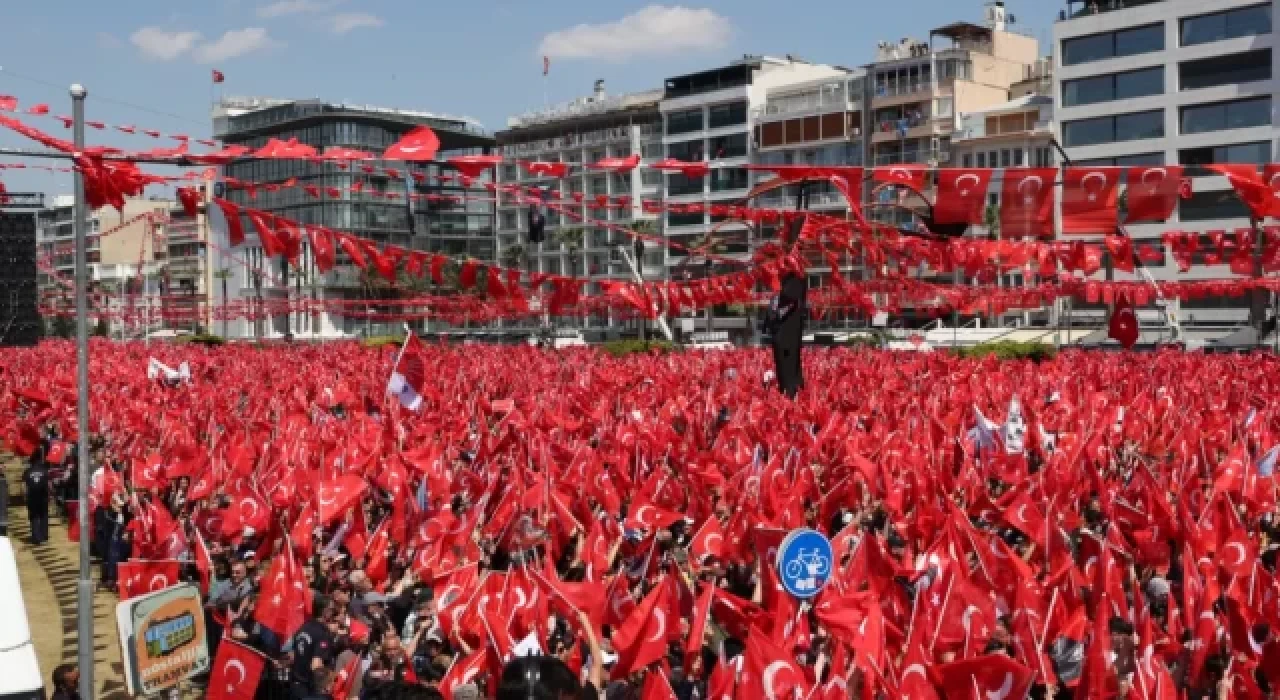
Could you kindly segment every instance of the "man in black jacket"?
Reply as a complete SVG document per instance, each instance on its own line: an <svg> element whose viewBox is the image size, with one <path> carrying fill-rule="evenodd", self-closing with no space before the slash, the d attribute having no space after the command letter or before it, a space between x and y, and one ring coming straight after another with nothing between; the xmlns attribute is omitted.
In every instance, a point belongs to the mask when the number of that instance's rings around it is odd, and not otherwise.
<svg viewBox="0 0 1280 700"><path fill-rule="evenodd" d="M778 385L784 395L793 398L804 385L800 357L806 315L807 280L801 275L789 270L782 280L778 296L771 305L766 322L766 330L770 333Z"/></svg>
<svg viewBox="0 0 1280 700"><path fill-rule="evenodd" d="M43 544L48 540L49 488L49 474L42 450L38 450L33 456L28 466L24 471L23 476L28 514L31 530L31 540L33 545L38 546Z"/></svg>

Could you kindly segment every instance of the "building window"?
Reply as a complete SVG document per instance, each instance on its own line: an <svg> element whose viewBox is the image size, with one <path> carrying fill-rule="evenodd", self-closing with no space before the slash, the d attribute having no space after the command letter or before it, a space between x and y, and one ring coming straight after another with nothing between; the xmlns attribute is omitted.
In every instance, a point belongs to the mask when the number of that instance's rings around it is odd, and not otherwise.
<svg viewBox="0 0 1280 700"><path fill-rule="evenodd" d="M1023 161L1023 150L1020 148L1015 148L1013 151L1013 166L1020 167L1026 165Z"/></svg>
<svg viewBox="0 0 1280 700"><path fill-rule="evenodd" d="M1191 134L1270 125L1272 121L1271 116L1271 97L1266 97L1227 102L1182 107L1180 114L1181 134Z"/></svg>
<svg viewBox="0 0 1280 700"><path fill-rule="evenodd" d="M962 155L962 167L969 168L973 166L973 155L968 153Z"/></svg>
<svg viewBox="0 0 1280 700"><path fill-rule="evenodd" d="M998 167L999 159L999 155L997 151L991 151L988 155L989 166L992 168Z"/></svg>
<svg viewBox="0 0 1280 700"><path fill-rule="evenodd" d="M1006 168L1011 166L1011 151L1007 149L1003 149L1001 152L1001 167L1006 167Z"/></svg>
<svg viewBox="0 0 1280 700"><path fill-rule="evenodd" d="M659 142L644 143L641 148L642 158L647 159L661 159L663 156L663 144Z"/></svg>
<svg viewBox="0 0 1280 700"><path fill-rule="evenodd" d="M1181 42L1184 47L1236 38L1271 33L1271 5L1269 4L1240 8L1222 12L1186 18L1181 21Z"/></svg>
<svg viewBox="0 0 1280 700"><path fill-rule="evenodd" d="M980 152L976 154L977 164L977 168L986 168L986 156L985 152Z"/></svg>
<svg viewBox="0 0 1280 700"><path fill-rule="evenodd" d="M667 194L672 196L696 194L701 194L703 191L703 178L690 178L678 173L673 173L668 176L667 190Z"/></svg>
<svg viewBox="0 0 1280 700"><path fill-rule="evenodd" d="M1063 105L1069 107L1162 94L1164 90L1164 70L1161 65L1153 68L1068 81L1063 84Z"/></svg>
<svg viewBox="0 0 1280 700"><path fill-rule="evenodd" d="M1164 50L1164 23L1160 23L1136 28L1063 40L1063 65L1075 65L1112 58L1156 52Z"/></svg>
<svg viewBox="0 0 1280 700"><path fill-rule="evenodd" d="M667 217L667 225L672 226L680 226L699 225L704 223L704 217L703 213L690 213L668 212Z"/></svg>
<svg viewBox="0 0 1280 700"><path fill-rule="evenodd" d="M1214 57L1180 64L1180 89L1184 91L1227 85L1235 85L1272 79L1271 49L1253 51Z"/></svg>
<svg viewBox="0 0 1280 700"><path fill-rule="evenodd" d="M704 152L704 141L698 140L669 144L667 148L668 157L678 160L688 162L694 162L703 160Z"/></svg>
<svg viewBox="0 0 1280 700"><path fill-rule="evenodd" d="M1271 156L1271 145L1269 141L1254 142L1190 149L1186 149L1179 152L1179 160L1181 164L1189 166L1199 166L1217 164L1251 163L1266 164L1270 162Z"/></svg>
<svg viewBox="0 0 1280 700"><path fill-rule="evenodd" d="M703 130L703 110L699 108L689 110L668 113L667 118L667 134L679 134Z"/></svg>
<svg viewBox="0 0 1280 700"><path fill-rule="evenodd" d="M709 107L709 128L717 128L747 123L747 105L745 101Z"/></svg>
<svg viewBox="0 0 1280 700"><path fill-rule="evenodd" d="M663 172L650 169L644 169L641 173L641 182L643 186L654 186L661 185L663 181Z"/></svg>
<svg viewBox="0 0 1280 700"><path fill-rule="evenodd" d="M711 184L711 190L715 192L746 189L749 187L748 180L748 171L740 168L721 168L710 172Z"/></svg>
<svg viewBox="0 0 1280 700"><path fill-rule="evenodd" d="M1184 222L1193 222L1223 219L1249 219L1249 211L1247 207L1239 198L1234 190L1211 192L1196 192L1188 199L1180 200L1180 219Z"/></svg>
<svg viewBox="0 0 1280 700"><path fill-rule="evenodd" d="M747 155L747 134L741 133L712 139L710 143L710 153L713 159L741 157Z"/></svg>
<svg viewBox="0 0 1280 700"><path fill-rule="evenodd" d="M1164 116L1163 109L1143 112L1065 122L1063 126L1065 146L1076 147L1135 140L1158 138L1164 137Z"/></svg>
<svg viewBox="0 0 1280 700"><path fill-rule="evenodd" d="M1145 166L1158 166L1164 164L1164 154L1160 152L1154 152L1111 158L1092 159L1073 161L1073 166L1084 167L1101 167L1118 166L1122 167Z"/></svg>

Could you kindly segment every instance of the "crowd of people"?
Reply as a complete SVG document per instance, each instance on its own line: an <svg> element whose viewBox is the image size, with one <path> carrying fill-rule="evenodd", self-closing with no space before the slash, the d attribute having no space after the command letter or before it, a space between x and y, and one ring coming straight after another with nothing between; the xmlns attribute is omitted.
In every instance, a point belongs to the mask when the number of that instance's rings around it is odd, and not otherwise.
<svg viewBox="0 0 1280 700"><path fill-rule="evenodd" d="M426 377L412 411L386 392L400 346L155 346L95 342L91 349L92 528L103 584L125 598L147 592L156 574L200 587L209 623L213 670L203 679L208 698L506 698L769 699L1280 698L1280 589L1276 576L1280 521L1275 478L1280 360L1271 355L1142 354L1068 351L1041 362L831 348L804 351L805 383L793 400L778 390L766 350L691 351L611 357L594 349L425 345ZM0 426L7 447L47 470L55 502L75 492L74 347L50 341L35 349L0 349ZM830 537L835 551L826 586L811 599L794 598L781 587L776 553L785 534L810 527ZM188 363L189 375L170 381L145 372L152 357L168 366ZM228 674L231 659L259 673Z"/></svg>

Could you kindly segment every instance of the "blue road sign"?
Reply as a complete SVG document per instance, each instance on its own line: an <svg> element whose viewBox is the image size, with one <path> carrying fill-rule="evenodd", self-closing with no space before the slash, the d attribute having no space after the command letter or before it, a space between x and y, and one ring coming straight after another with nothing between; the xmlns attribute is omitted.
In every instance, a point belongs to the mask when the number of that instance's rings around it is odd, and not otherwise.
<svg viewBox="0 0 1280 700"><path fill-rule="evenodd" d="M821 533L811 529L797 529L788 534L781 544L777 556L777 564L780 581L785 590L795 597L805 599L813 597L824 587L830 576L833 565L833 548L829 539Z"/></svg>

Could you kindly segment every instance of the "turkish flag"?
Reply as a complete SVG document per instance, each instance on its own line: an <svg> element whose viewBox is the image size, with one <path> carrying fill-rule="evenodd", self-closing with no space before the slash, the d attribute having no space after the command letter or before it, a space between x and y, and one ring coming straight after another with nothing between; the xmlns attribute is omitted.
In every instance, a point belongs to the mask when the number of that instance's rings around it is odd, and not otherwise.
<svg viewBox="0 0 1280 700"><path fill-rule="evenodd" d="M281 236L275 229L276 217L261 211L250 209L247 213L257 232L262 245L264 255L269 258L284 254L286 249Z"/></svg>
<svg viewBox="0 0 1280 700"><path fill-rule="evenodd" d="M266 659L256 651L229 638L224 638L219 645L207 688L205 697L209 700L253 700L265 666Z"/></svg>
<svg viewBox="0 0 1280 700"><path fill-rule="evenodd" d="M59 441L52 441L45 459L48 463L60 465L65 460L67 453L67 443Z"/></svg>
<svg viewBox="0 0 1280 700"><path fill-rule="evenodd" d="M1143 222L1163 222L1171 217L1179 199L1181 187L1182 166L1137 166L1127 170L1127 186L1126 223Z"/></svg>
<svg viewBox="0 0 1280 700"><path fill-rule="evenodd" d="M229 244L234 247L242 244L245 238L243 226L239 216L240 208L232 202L219 198L215 198L214 202L219 208L223 214L227 227Z"/></svg>
<svg viewBox="0 0 1280 700"><path fill-rule="evenodd" d="M1062 234L1111 234L1117 227L1117 188L1121 169L1116 167L1068 167L1063 170Z"/></svg>
<svg viewBox="0 0 1280 700"><path fill-rule="evenodd" d="M216 84L223 83L225 79L225 75L221 71L214 69L212 72L212 82Z"/></svg>
<svg viewBox="0 0 1280 700"><path fill-rule="evenodd" d="M640 700L678 700L676 695L665 675L660 669L653 669L646 674L644 684L641 691Z"/></svg>
<svg viewBox="0 0 1280 700"><path fill-rule="evenodd" d="M253 618L283 639L290 639L304 623L311 609L311 594L301 568L297 563L290 547L285 547L283 555L274 557L266 575L262 580L257 604L253 612Z"/></svg>
<svg viewBox="0 0 1280 700"><path fill-rule="evenodd" d="M610 157L603 158L596 162L588 165L589 168L594 169L606 170L617 173L624 174L629 172L639 165L640 159L640 154L633 154L628 158Z"/></svg>
<svg viewBox="0 0 1280 700"><path fill-rule="evenodd" d="M624 678L631 673L665 657L667 649L669 625L679 625L679 616L671 612L672 605L669 599L670 586L658 584L652 591L626 618L612 634L612 643L620 658L612 673L614 678Z"/></svg>
<svg viewBox="0 0 1280 700"><path fill-rule="evenodd" d="M312 254L316 265L322 273L328 272L336 263L336 254L331 234L327 229L316 226L307 226L305 229L311 245Z"/></svg>
<svg viewBox="0 0 1280 700"><path fill-rule="evenodd" d="M165 589L179 583L180 562L171 560L159 561L151 561L133 560L119 563L118 568L118 577L121 599L125 600Z"/></svg>
<svg viewBox="0 0 1280 700"><path fill-rule="evenodd" d="M1262 219L1274 214L1276 209L1276 200L1272 187L1263 181L1254 165L1236 165L1209 165L1205 167L1226 177L1241 199L1249 209L1254 218Z"/></svg>
<svg viewBox="0 0 1280 700"><path fill-rule="evenodd" d="M939 169L937 176L937 198L934 207L934 221L939 224L955 224L960 223L983 224L988 189L993 172L989 169Z"/></svg>
<svg viewBox="0 0 1280 700"><path fill-rule="evenodd" d="M484 670L489 660L489 653L487 649L481 649L464 658L460 658L452 664L440 682L439 688L445 700L452 700L458 687L474 681Z"/></svg>
<svg viewBox="0 0 1280 700"><path fill-rule="evenodd" d="M198 191L194 188L188 187L178 187L177 194L186 215L193 218L198 215L200 195Z"/></svg>
<svg viewBox="0 0 1280 700"><path fill-rule="evenodd" d="M709 556L721 559L723 551L724 533L718 519L713 516L708 518L694 536L690 546L691 553L699 560Z"/></svg>
<svg viewBox="0 0 1280 700"><path fill-rule="evenodd" d="M365 481L359 476L352 474L348 474L328 481L322 482L318 490L319 518L321 525L327 526L356 507L367 488Z"/></svg>
<svg viewBox="0 0 1280 700"><path fill-rule="evenodd" d="M1139 325L1132 305L1127 295L1121 295L1116 303L1110 319L1108 336L1116 340L1127 349L1131 348L1140 337Z"/></svg>
<svg viewBox="0 0 1280 700"><path fill-rule="evenodd" d="M1128 272L1133 272L1135 268L1134 261L1134 249L1132 240L1125 235L1108 235L1105 239L1105 245L1110 254L1116 269Z"/></svg>
<svg viewBox="0 0 1280 700"><path fill-rule="evenodd" d="M950 700L1015 700L1026 697L1035 675L1031 669L1002 654L993 654L937 666L936 671L945 696Z"/></svg>
<svg viewBox="0 0 1280 700"><path fill-rule="evenodd" d="M381 157L385 160L416 161L429 161L434 159L440 146L439 139L432 129L426 126L418 126L408 132L385 151Z"/></svg>
<svg viewBox="0 0 1280 700"><path fill-rule="evenodd" d="M1005 168L1004 173L1001 200L1001 237L1006 238L1035 237L1051 237L1053 230L1054 186L1057 170L1053 168Z"/></svg>
<svg viewBox="0 0 1280 700"><path fill-rule="evenodd" d="M459 171L463 176L472 178L480 176L486 170L491 169L504 161L501 155L473 155L450 158L446 162ZM465 180L461 183L465 186L468 184Z"/></svg>
<svg viewBox="0 0 1280 700"><path fill-rule="evenodd" d="M796 662L792 655L774 645L759 628L752 628L747 640L742 668L738 680L738 697L774 700L797 697L807 697L809 692L804 671Z"/></svg>
<svg viewBox="0 0 1280 700"><path fill-rule="evenodd" d="M569 164L561 162L546 162L542 161L528 162L521 162L522 167L529 173L533 175L556 178L563 178L569 173Z"/></svg>
<svg viewBox="0 0 1280 700"><path fill-rule="evenodd" d="M905 185L918 192L924 190L928 171L925 166L904 164L902 165L885 166L873 168L873 181L878 182L900 184Z"/></svg>
<svg viewBox="0 0 1280 700"><path fill-rule="evenodd" d="M337 240L339 245L357 267L362 270L368 268L368 262L361 248L358 244L358 240L344 233L336 232L331 232Z"/></svg>

